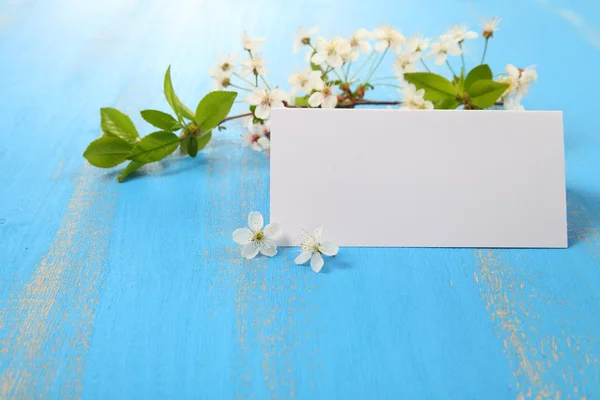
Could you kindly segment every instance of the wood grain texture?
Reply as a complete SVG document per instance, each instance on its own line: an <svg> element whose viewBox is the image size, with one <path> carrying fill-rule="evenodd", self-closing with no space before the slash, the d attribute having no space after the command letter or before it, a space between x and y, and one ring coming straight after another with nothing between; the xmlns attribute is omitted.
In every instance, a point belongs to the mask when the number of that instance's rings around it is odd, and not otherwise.
<svg viewBox="0 0 600 400"><path fill-rule="evenodd" d="M0 116L0 398L313 398L592 399L600 397L600 180L600 124L595 117L599 81L592 79L600 62L597 20L600 6L590 2L568 3L556 0L513 2L383 2L379 3L312 1L297 4L281 1L246 2L227 0L218 3L118 0L84 2L31 0L0 4ZM116 184L117 170L96 170L86 165L81 155L87 143L99 134L99 106L116 106L131 115L143 134L152 132L136 112L146 108L168 109L162 97L162 75L170 63L178 95L191 106L212 86L206 72L218 55L236 49L242 30L270 38L264 48L272 82L286 82L287 75L302 66L302 56L288 58L295 27L318 25L326 36L386 22L402 28L407 35L419 31L431 36L460 21L475 23L494 14L504 17L501 29L491 43L488 60L496 72L508 62L521 66L537 64L540 75L525 104L530 108L564 110L570 247L566 250L483 249L344 249L316 276L308 267L293 265L294 249L282 249L275 259L243 260L230 236L254 209L268 215L269 158L240 147L241 123L231 124L195 160L176 156L147 167L125 184ZM468 64L479 61L481 42L465 53ZM377 98L394 99L395 91L378 88Z"/></svg>

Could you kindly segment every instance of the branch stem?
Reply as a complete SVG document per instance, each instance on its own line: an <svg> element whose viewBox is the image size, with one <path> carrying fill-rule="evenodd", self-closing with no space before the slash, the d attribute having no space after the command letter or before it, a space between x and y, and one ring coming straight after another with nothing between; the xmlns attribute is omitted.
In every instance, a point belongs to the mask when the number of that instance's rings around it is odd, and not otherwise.
<svg viewBox="0 0 600 400"><path fill-rule="evenodd" d="M368 63L376 52L372 51L365 61L354 73L351 78L351 80L355 80L354 79L358 74Z"/></svg>
<svg viewBox="0 0 600 400"><path fill-rule="evenodd" d="M486 38L484 49L484 50L480 65L481 64L483 64L486 56L488 46L489 38Z"/></svg>

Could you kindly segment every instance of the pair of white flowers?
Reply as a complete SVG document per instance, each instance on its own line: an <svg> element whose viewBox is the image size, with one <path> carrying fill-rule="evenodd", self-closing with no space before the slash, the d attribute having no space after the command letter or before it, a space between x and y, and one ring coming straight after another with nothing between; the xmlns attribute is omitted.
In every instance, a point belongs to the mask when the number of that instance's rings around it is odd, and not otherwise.
<svg viewBox="0 0 600 400"><path fill-rule="evenodd" d="M248 227L236 229L232 235L233 241L242 245L241 254L245 259L252 259L259 253L269 257L274 257L277 253L277 245L273 242L281 233L281 227L276 223L271 223L265 226L263 217L261 213L257 211L251 211L248 216ZM314 233L301 243L301 253L294 260L296 264L304 264L310 260L310 264L313 271L317 273L321 270L324 264L323 255L330 256L334 256L338 253L339 248L331 242L323 240L323 226L320 226L315 229Z"/></svg>
<svg viewBox="0 0 600 400"><path fill-rule="evenodd" d="M322 72L305 69L299 73L292 75L287 82L292 86L291 94L294 95L301 91L310 95L308 102L309 105L314 108L321 106L323 108L335 108L338 102L337 93L333 84L326 85L322 78Z"/></svg>

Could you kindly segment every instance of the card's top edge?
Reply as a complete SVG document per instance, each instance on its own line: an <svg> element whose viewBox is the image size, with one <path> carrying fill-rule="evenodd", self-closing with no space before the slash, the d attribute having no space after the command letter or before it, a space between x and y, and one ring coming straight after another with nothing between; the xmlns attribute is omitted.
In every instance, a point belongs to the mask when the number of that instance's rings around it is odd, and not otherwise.
<svg viewBox="0 0 600 400"><path fill-rule="evenodd" d="M425 110L403 109L373 108L341 108L321 109L303 108L286 107L282 108L272 108L271 112L277 113L284 112L313 112L318 110L318 112L393 112L422 113L491 113L514 114L528 114L537 113L558 114L562 114L563 110L475 110Z"/></svg>

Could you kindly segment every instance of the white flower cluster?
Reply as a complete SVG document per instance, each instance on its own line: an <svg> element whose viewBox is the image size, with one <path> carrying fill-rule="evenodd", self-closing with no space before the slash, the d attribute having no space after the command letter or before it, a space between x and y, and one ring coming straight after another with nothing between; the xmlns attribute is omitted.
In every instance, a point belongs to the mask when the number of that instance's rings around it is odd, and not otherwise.
<svg viewBox="0 0 600 400"><path fill-rule="evenodd" d="M505 110L523 110L524 108L520 103L523 97L527 94L527 90L534 81L537 81L537 72L531 67L524 69L520 69L511 64L506 66L506 74L497 80L500 82L509 84L509 87L502 97Z"/></svg>
<svg viewBox="0 0 600 400"><path fill-rule="evenodd" d="M288 80L291 89L287 90L268 84L266 63L260 54L265 38L251 38L246 32L242 37L242 46L247 57L239 62L236 53L225 57L209 71L218 90L229 88L248 92L245 101L250 107L253 116L246 124L248 131L244 133L244 144L256 151L270 150L270 127L269 120L272 108L289 107L335 108L369 104L393 104L405 109L431 110L435 105L428 100L426 91L406 81L405 74L423 71L432 72L426 61L431 58L436 67L449 69L455 79L466 73L463 47L466 41L476 39L480 36L486 40L481 65L484 61L489 41L499 29L500 18L493 18L483 22L480 35L464 24L454 26L434 40L418 34L407 38L399 31L388 25L381 26L371 31L361 28L348 37L335 36L330 38L314 37L318 32L317 26L310 29L299 28L293 42L292 50L295 54L306 48L305 60L307 68L291 75ZM501 99L505 109L523 109L520 103L531 83L537 79L537 73L530 67L524 70L508 64L506 68L507 74L499 77L496 81L510 85ZM366 100L365 93L383 86L396 87L402 97L397 102L381 102ZM394 75L384 77L375 75L386 55L392 53L394 57L392 68ZM460 57L461 69L453 68L451 57ZM366 59L359 63L361 55Z"/></svg>
<svg viewBox="0 0 600 400"><path fill-rule="evenodd" d="M277 253L277 245L273 242L281 233L281 226L277 223L271 223L265 226L263 217L261 213L257 211L251 211L248 216L248 227L236 229L232 235L232 240L238 244L242 245L241 254L245 259L252 259L259 253L269 257L274 257ZM323 255L330 256L335 256L339 250L338 246L329 241L322 240L323 232L323 226L321 225L315 229L314 233L304 240L301 244L301 254L294 259L296 264L303 264L310 260L310 264L313 271L317 273L320 272L324 264Z"/></svg>

